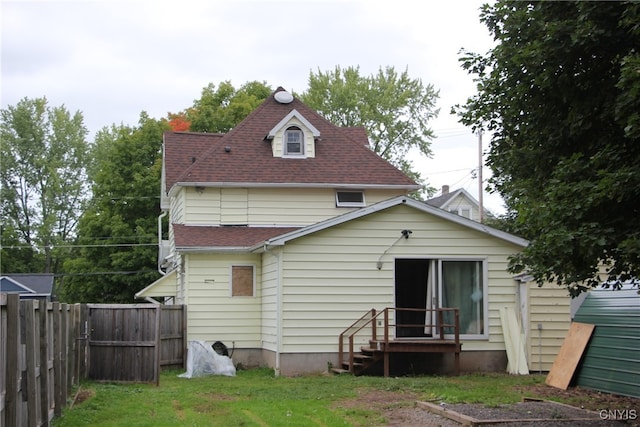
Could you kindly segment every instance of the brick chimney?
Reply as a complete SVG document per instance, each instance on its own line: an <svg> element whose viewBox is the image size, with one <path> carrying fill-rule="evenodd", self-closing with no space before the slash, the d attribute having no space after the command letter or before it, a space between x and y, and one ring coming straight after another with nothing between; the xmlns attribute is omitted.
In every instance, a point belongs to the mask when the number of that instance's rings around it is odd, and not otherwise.
<svg viewBox="0 0 640 427"><path fill-rule="evenodd" d="M449 192L449 185L443 185L441 190L441 194L444 195L448 194Z"/></svg>

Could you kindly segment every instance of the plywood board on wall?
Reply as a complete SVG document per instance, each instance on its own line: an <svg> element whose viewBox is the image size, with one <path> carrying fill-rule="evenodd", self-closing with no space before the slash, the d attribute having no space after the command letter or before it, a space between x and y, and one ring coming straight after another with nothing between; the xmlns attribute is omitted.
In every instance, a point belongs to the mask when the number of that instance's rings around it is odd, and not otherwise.
<svg viewBox="0 0 640 427"><path fill-rule="evenodd" d="M582 356L596 325L574 322L571 325L563 344L559 352L545 381L547 385L566 390L569 386Z"/></svg>

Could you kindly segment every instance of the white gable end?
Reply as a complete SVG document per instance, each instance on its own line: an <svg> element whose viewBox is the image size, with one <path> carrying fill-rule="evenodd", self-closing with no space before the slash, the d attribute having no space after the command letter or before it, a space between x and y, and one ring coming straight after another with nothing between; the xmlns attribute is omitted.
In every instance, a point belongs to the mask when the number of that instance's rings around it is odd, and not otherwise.
<svg viewBox="0 0 640 427"><path fill-rule="evenodd" d="M286 116L268 133L267 138L272 140L272 149L274 157L295 157L304 158L315 157L315 140L320 137L320 132L306 119L295 109ZM288 153L285 147L284 136L286 131L291 128L299 129L302 133L302 139L299 153L292 155Z"/></svg>

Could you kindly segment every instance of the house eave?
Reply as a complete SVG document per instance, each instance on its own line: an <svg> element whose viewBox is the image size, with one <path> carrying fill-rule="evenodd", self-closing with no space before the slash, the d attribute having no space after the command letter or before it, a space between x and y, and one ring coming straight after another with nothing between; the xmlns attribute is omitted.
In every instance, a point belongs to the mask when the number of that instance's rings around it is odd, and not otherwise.
<svg viewBox="0 0 640 427"><path fill-rule="evenodd" d="M493 228L480 223L443 210L405 196L398 196L336 217L287 233L265 241L266 246L276 246L283 245L288 241L297 238L376 212L395 206L405 204L419 210L481 232L488 235L505 241L518 246L524 247L528 246L528 241L517 236Z"/></svg>
<svg viewBox="0 0 640 427"><path fill-rule="evenodd" d="M229 253L233 254L240 253L248 253L253 251L253 247L237 246L239 247L225 246L200 246L186 247L176 247L176 252L187 254L192 253ZM261 242L258 246L262 246Z"/></svg>
<svg viewBox="0 0 640 427"><path fill-rule="evenodd" d="M173 196L179 187L227 188L313 188L352 189L360 189L397 190L414 191L419 190L422 186L415 184L392 185L376 184L352 183L301 183L279 182L187 182L178 182L174 184L168 194Z"/></svg>

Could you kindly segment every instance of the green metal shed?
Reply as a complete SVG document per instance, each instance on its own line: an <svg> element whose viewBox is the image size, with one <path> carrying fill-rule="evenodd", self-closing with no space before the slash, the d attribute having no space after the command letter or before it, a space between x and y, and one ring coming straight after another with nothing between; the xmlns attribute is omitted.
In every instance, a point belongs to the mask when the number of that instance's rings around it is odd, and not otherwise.
<svg viewBox="0 0 640 427"><path fill-rule="evenodd" d="M606 392L640 398L640 296L637 289L628 286L620 290L604 289L596 289L590 292L576 313L573 321L596 325L577 372L576 385Z"/></svg>

